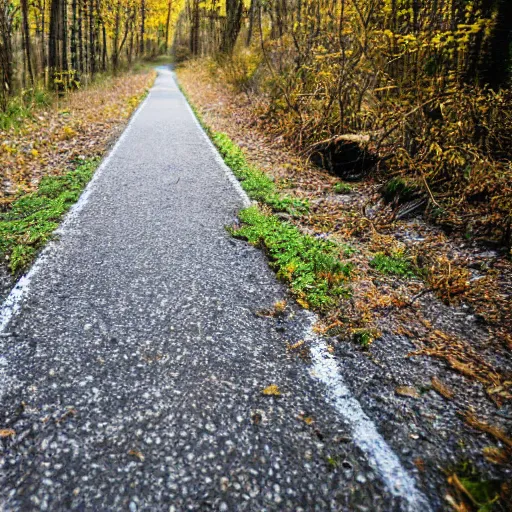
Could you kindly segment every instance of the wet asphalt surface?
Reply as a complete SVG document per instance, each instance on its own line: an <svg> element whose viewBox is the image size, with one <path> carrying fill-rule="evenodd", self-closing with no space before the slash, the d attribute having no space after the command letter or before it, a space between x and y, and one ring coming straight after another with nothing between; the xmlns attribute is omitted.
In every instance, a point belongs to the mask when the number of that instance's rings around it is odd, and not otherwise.
<svg viewBox="0 0 512 512"><path fill-rule="evenodd" d="M127 134L95 182L86 206L66 225L31 284L30 293L0 338L0 429L12 429L16 434L0 438L0 510L220 510L305 510L406 510L405 505L390 495L358 449L342 417L333 410L322 384L311 377L306 361L288 351L286 346L303 339L309 319L293 305L285 322L255 314L286 297L286 290L277 282L262 252L230 237L224 227L233 223L243 200L228 179L187 106L169 71L160 70L157 82ZM281 397L266 396L261 391L272 383L280 387Z"/></svg>

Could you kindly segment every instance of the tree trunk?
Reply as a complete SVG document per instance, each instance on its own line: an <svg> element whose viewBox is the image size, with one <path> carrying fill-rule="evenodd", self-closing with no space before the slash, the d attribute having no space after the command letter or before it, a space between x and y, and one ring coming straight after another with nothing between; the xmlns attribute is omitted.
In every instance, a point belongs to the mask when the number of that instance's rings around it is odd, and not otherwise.
<svg viewBox="0 0 512 512"><path fill-rule="evenodd" d="M118 67L119 59L119 46L120 24L120 17L121 5L119 0L117 3L115 14L115 19L113 39L112 56L112 60L113 70L116 71Z"/></svg>
<svg viewBox="0 0 512 512"><path fill-rule="evenodd" d="M42 58L42 64L44 70L48 64L47 59L46 44L45 40L46 28L46 0L44 0L42 5L41 14L41 36Z"/></svg>
<svg viewBox="0 0 512 512"><path fill-rule="evenodd" d="M243 1L241 0L226 0L226 20L221 43L221 52L228 55L232 53L241 28Z"/></svg>
<svg viewBox="0 0 512 512"><path fill-rule="evenodd" d="M169 33L171 16L172 8L172 0L169 0L168 7L166 22L165 35L165 53L169 52L168 51L169 39Z"/></svg>
<svg viewBox="0 0 512 512"><path fill-rule="evenodd" d="M27 69L31 84L34 85L34 76L32 66L31 47L28 15L28 0L21 0L21 6L23 21L23 34L24 48L26 57Z"/></svg>
<svg viewBox="0 0 512 512"><path fill-rule="evenodd" d="M107 62L108 58L107 49L107 39L106 28L104 23L102 20L101 24L102 28L102 46L103 44L102 53L102 70L105 71L107 70Z"/></svg>
<svg viewBox="0 0 512 512"><path fill-rule="evenodd" d="M13 57L12 53L11 32L12 25L9 18L8 3L6 0L0 0L0 82L0 102L2 109L5 109L7 102L7 98L12 90L12 65Z"/></svg>
<svg viewBox="0 0 512 512"><path fill-rule="evenodd" d="M252 38L254 23L255 13L258 0L251 0L249 14L249 25L246 42L246 46L250 46ZM300 0L299 1L299 7L300 5Z"/></svg>
<svg viewBox="0 0 512 512"><path fill-rule="evenodd" d="M61 0L61 11L62 9L61 18L61 44L62 66L62 70L66 72L69 68L68 61L68 43L67 10L67 0Z"/></svg>
<svg viewBox="0 0 512 512"><path fill-rule="evenodd" d="M133 18L133 22L130 23L130 41L128 51L128 61L131 65L133 58L134 43L136 20L136 10L134 10Z"/></svg>
<svg viewBox="0 0 512 512"><path fill-rule="evenodd" d="M78 23L77 4L77 0L72 0L72 21L70 42L71 60L71 66L74 71L79 71L79 60L77 39L78 37Z"/></svg>
<svg viewBox="0 0 512 512"><path fill-rule="evenodd" d="M62 39L62 0L52 0L50 8L49 46L48 57L48 64L50 71L50 79L52 82L55 77L54 75L62 70L62 64L60 48L60 42Z"/></svg>
<svg viewBox="0 0 512 512"><path fill-rule="evenodd" d="M94 11L94 7L93 0L89 0L89 61L90 71L93 76L96 72L96 47L95 28Z"/></svg>
<svg viewBox="0 0 512 512"><path fill-rule="evenodd" d="M197 56L199 53L199 37L200 19L199 4L199 0L193 0L191 16L190 44L190 48L192 55Z"/></svg>
<svg viewBox="0 0 512 512"><path fill-rule="evenodd" d="M82 0L78 0L78 7L79 5L78 12L78 48L79 58L78 60L79 64L79 68L78 68L81 73L86 69L84 58L85 58L84 54L83 35L83 11Z"/></svg>
<svg viewBox="0 0 512 512"><path fill-rule="evenodd" d="M140 29L139 52L141 57L145 56L144 55L145 49L145 27L146 13L146 9L145 0L142 0L141 5L141 24Z"/></svg>

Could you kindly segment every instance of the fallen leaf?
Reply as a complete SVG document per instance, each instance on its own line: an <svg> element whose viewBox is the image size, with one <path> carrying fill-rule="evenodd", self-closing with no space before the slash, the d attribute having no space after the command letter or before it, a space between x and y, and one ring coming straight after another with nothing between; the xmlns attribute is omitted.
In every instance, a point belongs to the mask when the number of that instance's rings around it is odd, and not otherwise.
<svg viewBox="0 0 512 512"><path fill-rule="evenodd" d="M483 454L486 460L491 463L500 465L501 464L506 464L509 460L509 455L506 450L492 446L483 448Z"/></svg>
<svg viewBox="0 0 512 512"><path fill-rule="evenodd" d="M472 411L468 411L464 414L460 413L464 418L467 424L472 427L487 433L503 443L509 450L512 449L512 440L501 428L494 425L491 425L484 421L478 419Z"/></svg>
<svg viewBox="0 0 512 512"><path fill-rule="evenodd" d="M132 449L132 450L129 451L128 454L137 458L138 458L142 463L145 459L144 455L140 451Z"/></svg>
<svg viewBox="0 0 512 512"><path fill-rule="evenodd" d="M421 457L417 457L414 461L415 466L417 467L420 472L425 472L425 461Z"/></svg>
<svg viewBox="0 0 512 512"><path fill-rule="evenodd" d="M281 393L278 386L274 384L273 384L263 389L262 393L265 395L270 396L281 396Z"/></svg>
<svg viewBox="0 0 512 512"><path fill-rule="evenodd" d="M289 351L292 351L297 349L303 346L305 342L304 340L299 340L299 341L295 343L290 345L289 343L288 347L287 347Z"/></svg>
<svg viewBox="0 0 512 512"><path fill-rule="evenodd" d="M431 381L432 387L432 388L442 396L447 399L452 399L454 395L453 391L440 381L437 377L433 377Z"/></svg>
<svg viewBox="0 0 512 512"><path fill-rule="evenodd" d="M415 388L408 386L400 386L395 389L395 393L401 396L403 396L417 399L421 398L419 392Z"/></svg>

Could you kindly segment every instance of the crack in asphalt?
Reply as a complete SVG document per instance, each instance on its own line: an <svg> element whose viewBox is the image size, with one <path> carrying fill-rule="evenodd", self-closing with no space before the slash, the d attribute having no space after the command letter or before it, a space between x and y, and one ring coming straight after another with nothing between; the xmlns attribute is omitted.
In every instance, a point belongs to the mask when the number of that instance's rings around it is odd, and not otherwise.
<svg viewBox="0 0 512 512"><path fill-rule="evenodd" d="M313 339L311 367L288 352L286 345L312 335L312 315L291 304L284 329L271 318L262 318L255 313L287 297L287 291L274 277L261 251L229 237L224 228L249 201L199 125L169 70L161 67L154 87L58 232L59 239L49 244L26 277L19 282L0 310L0 331L12 335L0 337L0 428L13 429L17 434L0 439L0 510L308 510L429 511L429 505L415 485L412 469L406 471L353 397L347 396L337 364L327 356L323 340ZM282 391L279 397L265 396L261 391L273 383Z"/></svg>

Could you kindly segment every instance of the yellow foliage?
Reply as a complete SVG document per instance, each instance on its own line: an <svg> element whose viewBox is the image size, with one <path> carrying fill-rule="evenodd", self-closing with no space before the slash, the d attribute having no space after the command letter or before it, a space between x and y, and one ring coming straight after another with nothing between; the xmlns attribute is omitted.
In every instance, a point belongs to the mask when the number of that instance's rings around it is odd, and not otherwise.
<svg viewBox="0 0 512 512"><path fill-rule="evenodd" d="M281 396L281 394L280 390L278 386L274 384L273 384L271 385L270 385L264 389L263 389L262 393L267 396Z"/></svg>

